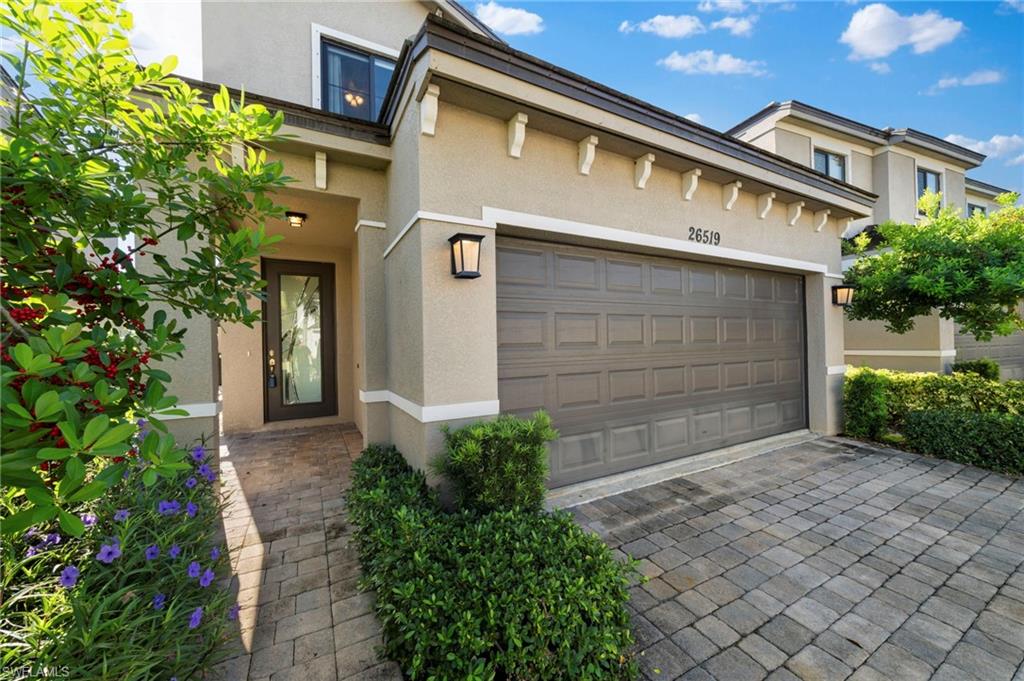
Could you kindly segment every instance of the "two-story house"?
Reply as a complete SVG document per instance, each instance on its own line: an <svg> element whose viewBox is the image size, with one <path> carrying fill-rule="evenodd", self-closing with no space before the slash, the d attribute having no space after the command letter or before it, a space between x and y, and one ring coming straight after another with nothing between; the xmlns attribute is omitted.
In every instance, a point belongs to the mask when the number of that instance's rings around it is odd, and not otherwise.
<svg viewBox="0 0 1024 681"><path fill-rule="evenodd" d="M710 453L725 447L796 431L838 431L843 360L843 313L832 301L831 288L842 283L840 237L848 222L871 217L874 192L688 120L509 47L453 2L379 3L202 3L204 81L245 89L247 99L284 112L286 139L269 150L296 181L276 197L291 213L267 229L285 237L259 265L268 283L262 327L190 325L190 360L176 371L176 389L191 412L177 427L215 433L216 387L200 375L220 358L223 429L228 433L343 422L355 423L367 441L394 442L414 464L423 465L440 450L442 423L456 425L506 412L549 411L562 436L551 448L551 483L554 487Z"/></svg>
<svg viewBox="0 0 1024 681"><path fill-rule="evenodd" d="M913 223L918 219L917 198L927 190L942 194L943 205L955 206L966 214L999 208L993 199L1007 190L967 177L967 172L983 164L985 155L913 129L879 129L794 100L782 103L773 102L725 133L878 195L870 217L851 221L844 234L848 237L874 225L889 221ZM1024 332L994 339L991 343L978 342L972 335L960 333L953 322L935 314L918 319L912 332L902 335L887 333L882 322L845 321L845 358L849 364L909 370L945 371L954 360L990 357L1000 363L1004 378L1024 378Z"/></svg>

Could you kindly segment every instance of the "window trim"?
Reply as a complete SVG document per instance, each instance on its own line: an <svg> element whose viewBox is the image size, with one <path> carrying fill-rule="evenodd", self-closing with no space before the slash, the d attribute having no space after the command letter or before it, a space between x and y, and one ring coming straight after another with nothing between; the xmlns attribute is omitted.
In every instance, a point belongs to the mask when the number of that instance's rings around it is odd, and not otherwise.
<svg viewBox="0 0 1024 681"><path fill-rule="evenodd" d="M323 101L323 76L322 41L326 39L340 46L366 53L372 56L379 56L397 62L400 52L383 45L315 23L311 23L311 69L312 76L311 81L312 107L317 109L324 110Z"/></svg>
<svg viewBox="0 0 1024 681"><path fill-rule="evenodd" d="M938 189L938 193L940 196L940 207L944 207L947 202L947 198L943 188L946 183L945 170L934 170L928 167L923 167L917 163L915 158L914 171L915 182L913 203L915 212L919 216L924 214L916 207L922 193L919 185L920 173L929 173L936 176Z"/></svg>
<svg viewBox="0 0 1024 681"><path fill-rule="evenodd" d="M975 211L971 209L975 209L980 210L984 216L987 216L987 206L967 201L967 217L972 217Z"/></svg>
<svg viewBox="0 0 1024 681"><path fill-rule="evenodd" d="M826 154L826 164L828 154L843 158L843 179L833 178L826 170L825 175L833 179L846 183L852 183L851 172L851 155L830 149L826 147L819 146L812 144L811 155L811 168L816 170L815 165L815 153L820 152Z"/></svg>

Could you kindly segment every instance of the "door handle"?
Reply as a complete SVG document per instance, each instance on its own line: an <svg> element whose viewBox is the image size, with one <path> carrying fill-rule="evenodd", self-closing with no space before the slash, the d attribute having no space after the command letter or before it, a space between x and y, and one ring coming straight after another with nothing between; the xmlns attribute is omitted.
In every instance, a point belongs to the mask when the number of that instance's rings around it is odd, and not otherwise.
<svg viewBox="0 0 1024 681"><path fill-rule="evenodd" d="M267 361L268 365L267 388L273 389L277 387L277 378L275 373L276 361L274 354L274 350L270 349Z"/></svg>

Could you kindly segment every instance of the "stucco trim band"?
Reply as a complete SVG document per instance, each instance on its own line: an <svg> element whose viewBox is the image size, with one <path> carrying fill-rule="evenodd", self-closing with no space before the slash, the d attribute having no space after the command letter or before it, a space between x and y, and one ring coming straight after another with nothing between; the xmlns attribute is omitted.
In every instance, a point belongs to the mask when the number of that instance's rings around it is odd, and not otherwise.
<svg viewBox="0 0 1024 681"><path fill-rule="evenodd" d="M843 353L848 356L854 355L869 356L929 357L956 357L956 350L847 350Z"/></svg>
<svg viewBox="0 0 1024 681"><path fill-rule="evenodd" d="M494 229L495 225L484 220L428 211L416 211L392 242L385 250L382 257L386 258L389 254L398 244L411 229L418 220L428 220L448 223L466 226L473 226L483 228Z"/></svg>
<svg viewBox="0 0 1024 681"><path fill-rule="evenodd" d="M845 374L849 367L849 365L844 364L842 365L837 365L827 366L827 375L840 375Z"/></svg>
<svg viewBox="0 0 1024 681"><path fill-rule="evenodd" d="M426 406L420 405L393 392L385 390L364 391L360 389L359 396L361 401L365 403L374 403L387 402L397 407L419 422L424 423L493 416L499 413L499 404L497 400Z"/></svg>
<svg viewBox="0 0 1024 681"><path fill-rule="evenodd" d="M207 402L203 403L194 403L178 405L172 408L186 411L187 415L170 415L162 416L157 414L153 415L161 421L186 419L193 418L201 418L216 417L220 412L220 404L213 402Z"/></svg>

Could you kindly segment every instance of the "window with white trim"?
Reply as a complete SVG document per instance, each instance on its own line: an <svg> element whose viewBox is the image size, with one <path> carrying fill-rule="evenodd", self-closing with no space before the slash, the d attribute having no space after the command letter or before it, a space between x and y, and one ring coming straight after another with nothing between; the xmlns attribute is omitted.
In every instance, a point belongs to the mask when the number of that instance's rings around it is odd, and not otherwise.
<svg viewBox="0 0 1024 681"><path fill-rule="evenodd" d="M983 217L987 212L986 207L978 204L968 203L967 206L967 213L968 217L972 216L976 213L980 213Z"/></svg>
<svg viewBox="0 0 1024 681"><path fill-rule="evenodd" d="M814 149L814 168L818 171L840 181L846 181L846 157L842 155L820 149Z"/></svg>
<svg viewBox="0 0 1024 681"><path fill-rule="evenodd" d="M324 39L321 43L321 104L323 109L330 112L370 121L378 120L382 106L395 66L394 60L359 50Z"/></svg>

